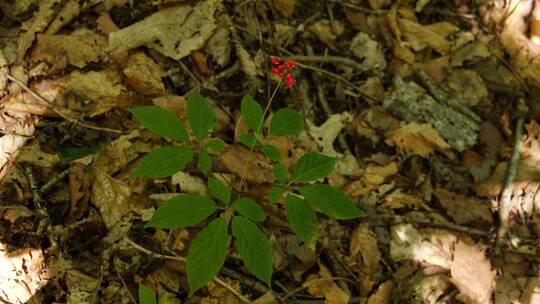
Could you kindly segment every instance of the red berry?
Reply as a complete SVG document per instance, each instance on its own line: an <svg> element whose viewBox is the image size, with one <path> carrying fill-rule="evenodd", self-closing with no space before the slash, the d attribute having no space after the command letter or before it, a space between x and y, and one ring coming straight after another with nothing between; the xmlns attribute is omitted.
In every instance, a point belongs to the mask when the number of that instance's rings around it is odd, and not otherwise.
<svg viewBox="0 0 540 304"><path fill-rule="evenodd" d="M274 64L275 65L279 65L281 60L280 59L279 57L272 57L271 61L273 65Z"/></svg>
<svg viewBox="0 0 540 304"><path fill-rule="evenodd" d="M278 75L280 77L282 77L282 74L280 69L276 68L272 68L271 71L272 73Z"/></svg>
<svg viewBox="0 0 540 304"><path fill-rule="evenodd" d="M291 69L296 67L296 63L294 61L290 60L286 60L284 63L285 67L290 68L291 68Z"/></svg>

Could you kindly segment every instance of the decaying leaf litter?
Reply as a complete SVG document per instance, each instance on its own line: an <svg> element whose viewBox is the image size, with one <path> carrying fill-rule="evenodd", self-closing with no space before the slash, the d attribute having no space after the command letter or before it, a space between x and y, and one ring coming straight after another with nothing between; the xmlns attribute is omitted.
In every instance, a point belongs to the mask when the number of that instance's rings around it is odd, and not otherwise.
<svg viewBox="0 0 540 304"><path fill-rule="evenodd" d="M297 303L540 303L538 264L539 205L536 195L540 186L538 104L540 78L538 4L534 1L387 1L224 1L30 0L1 2L0 103L1 152L0 263L0 300L9 303L126 303L137 301L137 286L142 283L173 303ZM277 138L272 144L279 147L289 167L305 152L320 151L337 159L336 170L326 182L347 192L368 215L362 219L345 221L323 220L314 251L297 239L284 218L283 203L268 205L268 194L273 178L269 162L256 152L246 171L247 195L262 204L268 216L263 229L271 240L273 255L272 291L248 273L232 251L219 277L188 299L184 255L198 229L143 229L158 205L178 193L207 194L206 181L191 167L169 179L128 179L143 155L164 142L139 126L127 110L135 106L155 104L170 110L186 121L186 97L198 90L211 100L217 117L215 132L228 145L212 165L220 178L237 184L249 150L239 143L248 126L239 113L241 97L248 93L265 106L276 83L269 60L274 56L295 60L301 69L295 88L277 91L277 106L287 106L303 112L306 129L298 138Z"/></svg>

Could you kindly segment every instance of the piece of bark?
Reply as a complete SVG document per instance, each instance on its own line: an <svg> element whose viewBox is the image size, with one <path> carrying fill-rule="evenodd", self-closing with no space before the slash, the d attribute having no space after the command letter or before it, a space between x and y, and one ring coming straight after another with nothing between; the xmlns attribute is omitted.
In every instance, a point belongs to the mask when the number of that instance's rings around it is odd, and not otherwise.
<svg viewBox="0 0 540 304"><path fill-rule="evenodd" d="M429 123L434 127L453 149L462 152L476 143L481 120L476 114L463 105L445 88L437 85L426 74L419 72L419 76L427 87L430 94L420 86L414 82L404 82L398 75L394 80L394 89L391 95L385 100L383 105L393 114L408 122Z"/></svg>

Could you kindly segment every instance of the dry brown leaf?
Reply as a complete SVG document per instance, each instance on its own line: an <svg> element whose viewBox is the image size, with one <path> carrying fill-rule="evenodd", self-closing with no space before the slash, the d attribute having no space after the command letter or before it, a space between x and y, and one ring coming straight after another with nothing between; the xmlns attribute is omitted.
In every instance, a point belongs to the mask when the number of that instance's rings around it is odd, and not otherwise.
<svg viewBox="0 0 540 304"><path fill-rule="evenodd" d="M293 14L297 1L298 0L274 0L273 3L275 8L285 17L289 17Z"/></svg>
<svg viewBox="0 0 540 304"><path fill-rule="evenodd" d="M30 61L35 62L44 61L55 66L56 69L66 68L65 67L57 66L58 62L64 60L64 56L67 63L79 68L84 68L89 62L97 62L104 54L104 50L106 42L102 37L89 30L80 30L68 35L57 35L41 34L37 36L36 43L30 55Z"/></svg>
<svg viewBox="0 0 540 304"><path fill-rule="evenodd" d="M485 249L478 245L474 244L470 244L462 239L455 244L453 252L453 259L450 265L451 280L461 293L456 297L465 303L484 304L492 303L491 298L495 285L496 272L492 268L490 261L485 255Z"/></svg>
<svg viewBox="0 0 540 304"><path fill-rule="evenodd" d="M28 303L30 298L44 286L45 286L50 278L50 273L44 263L45 259L44 255L41 249L26 248L15 250L10 249L6 244L0 242L0 292L3 303Z"/></svg>
<svg viewBox="0 0 540 304"><path fill-rule="evenodd" d="M129 57L126 68L122 71L127 78L127 81L132 88L138 93L142 95L156 95L164 93L165 88L161 78L167 76L161 69L160 65L156 64L149 56L142 52L137 52Z"/></svg>
<svg viewBox="0 0 540 304"><path fill-rule="evenodd" d="M69 91L78 96L95 103L93 107L85 113L91 117L105 113L115 107L127 107L131 105L132 99L131 95L122 83L122 76L112 69L105 69L107 70L83 72L75 71L70 75L67 86Z"/></svg>
<svg viewBox="0 0 540 304"><path fill-rule="evenodd" d="M395 174L398 172L397 164L394 162L392 162L384 166L376 164L371 163L367 165L360 179L353 182L344 187L344 191L350 196L360 198L366 195L371 191L375 189L384 182L386 178Z"/></svg>
<svg viewBox="0 0 540 304"><path fill-rule="evenodd" d="M270 183L274 181L274 177L272 169L272 166L264 156L263 154L255 152L251 154L250 160L246 167L245 164L248 158L249 150L243 146L237 145L231 145L220 154L219 159L223 166L232 173L237 175L239 177L245 176L246 180L258 183Z"/></svg>
<svg viewBox="0 0 540 304"><path fill-rule="evenodd" d="M93 172L91 201L99 210L105 226L109 229L119 222L126 215L131 212L130 199L132 192L131 188L126 184L99 170L94 169Z"/></svg>
<svg viewBox="0 0 540 304"><path fill-rule="evenodd" d="M278 300L272 292L268 292L251 302L251 304L279 304Z"/></svg>
<svg viewBox="0 0 540 304"><path fill-rule="evenodd" d="M39 8L37 12L33 17L33 18L25 22L21 25L21 29L25 31L18 38L17 42L18 46L17 53L17 61L21 62L24 60L26 52L31 46L35 38L36 33L42 32L46 29L49 24L55 17L57 13L54 7L63 1L57 0L45 0L40 2Z"/></svg>
<svg viewBox="0 0 540 304"><path fill-rule="evenodd" d="M396 130L391 131L386 134L386 143L391 146L395 146L397 150L400 154L408 155L413 154L426 158L436 151L442 152L448 156L451 156L450 145L440 136L438 131L429 124L418 124L413 122L405 125Z"/></svg>
<svg viewBox="0 0 540 304"><path fill-rule="evenodd" d="M351 236L350 251L351 256L356 257L358 261L366 267L367 273L371 275L378 271L381 267L380 265L381 253L379 249L377 239L374 233L370 228L368 223L360 223L354 230Z"/></svg>
<svg viewBox="0 0 540 304"><path fill-rule="evenodd" d="M466 225L481 226L492 225L493 219L489 205L475 198L451 192L444 189L436 189L434 192L435 197L439 200L440 205L445 209L448 214L456 223Z"/></svg>
<svg viewBox="0 0 540 304"><path fill-rule="evenodd" d="M436 51L442 55L447 54L450 50L450 43L446 40L444 36L439 33L434 31L427 26L424 26L412 21L400 18L402 19L398 19L398 24L404 39L411 47L415 51L420 51L426 48L430 48Z"/></svg>
<svg viewBox="0 0 540 304"><path fill-rule="evenodd" d="M308 30L317 36L318 39L320 40L330 48L337 51L336 41L339 36L344 32L345 28L343 24L335 19L336 28L336 32L333 31L331 23L329 20L324 19L315 22L308 27Z"/></svg>
<svg viewBox="0 0 540 304"><path fill-rule="evenodd" d="M440 266L449 269L452 262L452 254L451 249L457 240L456 236L444 230L432 229L426 229L421 231L416 229L410 224L399 224L392 227L392 238L390 246L391 256L395 261L410 260L430 265Z"/></svg>
<svg viewBox="0 0 540 304"><path fill-rule="evenodd" d="M230 63L232 51L230 36L230 32L229 28L225 25L227 21L220 18L218 21L218 28L214 32L214 33L208 40L205 47L205 53L208 54L212 61L218 67L225 67Z"/></svg>
<svg viewBox="0 0 540 304"><path fill-rule="evenodd" d="M457 98L465 105L469 107L473 107L485 100L488 96L488 91L482 78L475 71L463 69L454 69L450 75L449 75L447 84L452 90Z"/></svg>
<svg viewBox="0 0 540 304"><path fill-rule="evenodd" d="M211 35L216 27L214 14L221 1L217 0L208 0L199 2L196 6L180 5L173 7L163 9L152 15L140 21L118 31L112 32L109 36L109 49L114 52L122 52L145 45L173 59L178 60L190 55L192 51L200 49Z"/></svg>
<svg viewBox="0 0 540 304"><path fill-rule="evenodd" d="M343 113L331 115L321 126L316 126L308 120L307 125L308 132L313 141L316 143L320 151L330 156L338 158L337 159L335 167L335 172L345 175L357 176L361 173L355 157L351 155L338 153L333 146L334 142L339 134L346 124L350 123L353 119L351 114L347 112L343 112Z"/></svg>
<svg viewBox="0 0 540 304"><path fill-rule="evenodd" d="M91 185L91 174L85 171L85 166L79 163L74 163L69 169L69 178L70 200L70 210L67 216L67 223L72 224L78 220L86 211L89 205L89 201L91 197L90 189Z"/></svg>
<svg viewBox="0 0 540 304"><path fill-rule="evenodd" d="M136 159L139 155L138 151L134 148L132 141L140 135L139 130L135 130L130 133L120 136L116 139L105 146L101 152L101 156L94 162L93 168L102 172L112 175L116 173L121 169L126 167L131 162ZM143 152L149 152L148 150Z"/></svg>
<svg viewBox="0 0 540 304"><path fill-rule="evenodd" d="M306 281L303 285L307 288L308 293L314 296L322 297L326 298L325 303L330 304L344 304L348 303L350 298L349 295L339 288L335 281L331 280L332 276L331 272L326 268L323 264L319 263L320 272L319 275L310 275Z"/></svg>
<svg viewBox="0 0 540 304"><path fill-rule="evenodd" d="M190 175L191 174L181 171L175 173L171 178L171 183L180 187L180 192L191 193L195 193L204 196L208 196L208 190L205 182L199 177Z"/></svg>
<svg viewBox="0 0 540 304"><path fill-rule="evenodd" d="M35 213L27 207L23 205L9 205L7 206L1 206L0 209L0 218L4 220L8 221L12 224L16 222L18 219L23 218L27 218L35 215Z"/></svg>
<svg viewBox="0 0 540 304"><path fill-rule="evenodd" d="M191 58L195 65L198 70L202 75L207 76L213 75L215 72L209 67L208 62L207 56L202 52L200 51L195 51L191 53Z"/></svg>
<svg viewBox="0 0 540 304"><path fill-rule="evenodd" d="M439 299L444 296L444 294L448 292L448 290L451 286L449 279L446 275L436 274L421 278L419 282L415 284L413 279L413 284L412 288L414 288L416 298L422 303L427 304L436 304L440 303Z"/></svg>
<svg viewBox="0 0 540 304"><path fill-rule="evenodd" d="M39 167L46 168L52 168L60 162L60 156L56 153L47 153L41 150L39 141L35 140L31 144L27 145L21 149L17 158L17 162L23 162L31 164Z"/></svg>
<svg viewBox="0 0 540 304"><path fill-rule="evenodd" d="M403 192L402 188L397 190L384 197L384 200L381 206L393 209L398 209L406 207L410 208L419 209L426 209L426 204L422 198L416 195Z"/></svg>
<svg viewBox="0 0 540 304"><path fill-rule="evenodd" d="M380 285L375 293L369 297L367 304L391 304L392 302L392 293L394 285L394 282L390 280L385 282Z"/></svg>
<svg viewBox="0 0 540 304"><path fill-rule="evenodd" d="M373 39L368 35L360 31L352 40L350 46L350 51L354 56L360 60L362 65L366 68L366 70L383 72L386 69L387 65L384 54L382 48L377 41Z"/></svg>

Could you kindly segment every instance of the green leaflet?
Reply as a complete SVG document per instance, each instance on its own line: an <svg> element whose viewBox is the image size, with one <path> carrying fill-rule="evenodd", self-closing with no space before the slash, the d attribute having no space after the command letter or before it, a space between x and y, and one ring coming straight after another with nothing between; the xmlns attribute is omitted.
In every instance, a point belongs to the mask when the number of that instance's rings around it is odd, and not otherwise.
<svg viewBox="0 0 540 304"><path fill-rule="evenodd" d="M186 268L188 277L188 281L190 289L189 293L190 297L197 290L205 285L216 276L223 265L227 254L227 222L222 218L217 218L208 224L208 226L201 230L193 240L190 247L186 261Z"/></svg>
<svg viewBox="0 0 540 304"><path fill-rule="evenodd" d="M287 169L283 163L279 162L273 166L273 172L276 179L279 183L285 183L285 182L287 178L287 173L288 173Z"/></svg>
<svg viewBox="0 0 540 304"><path fill-rule="evenodd" d="M150 221L144 227L169 228L181 228L198 224L211 215L219 208L211 199L202 196L191 194L183 194L174 197L167 201L155 211Z"/></svg>
<svg viewBox="0 0 540 304"><path fill-rule="evenodd" d="M212 139L206 143L204 147L211 152L218 152L222 151L225 147L225 143L220 139Z"/></svg>
<svg viewBox="0 0 540 304"><path fill-rule="evenodd" d="M243 99L241 103L241 112L248 126L256 133L261 133L262 127L263 115L263 111L261 107L258 102L254 100L251 96L247 95Z"/></svg>
<svg viewBox="0 0 540 304"><path fill-rule="evenodd" d="M156 299L156 295L154 291L150 288L147 286L143 284L139 284L138 292L139 304L155 304L157 303Z"/></svg>
<svg viewBox="0 0 540 304"><path fill-rule="evenodd" d="M312 185L308 185L303 187L299 190L302 195L313 207L330 216L336 219L344 220L347 219L351 219L363 216L363 213L345 193L339 189L326 184L316 184Z"/></svg>
<svg viewBox="0 0 540 304"><path fill-rule="evenodd" d="M198 163L197 165L198 169L206 175L208 174L212 167L212 159L208 152L204 151L200 151L198 157Z"/></svg>
<svg viewBox="0 0 540 304"><path fill-rule="evenodd" d="M179 171L183 170L188 163L192 160L194 151L190 148L179 146L164 146L156 149L145 155L132 174L130 178L142 177L153 178L161 178L173 175Z"/></svg>
<svg viewBox="0 0 540 304"><path fill-rule="evenodd" d="M149 130L163 137L174 140L185 142L189 140L188 134L182 122L175 113L157 106L142 106L140 107L136 107L129 110L144 127Z"/></svg>
<svg viewBox="0 0 540 304"><path fill-rule="evenodd" d="M208 136L210 130L214 129L216 122L216 116L214 111L211 106L205 98L198 92L194 92L193 94L189 96L187 104L187 116L189 123L194 135L198 140L202 140Z"/></svg>
<svg viewBox="0 0 540 304"><path fill-rule="evenodd" d="M232 194L230 188L226 185L220 181L212 177L211 176L208 180L208 188L210 192L213 196L217 198L226 205L230 204Z"/></svg>
<svg viewBox="0 0 540 304"><path fill-rule="evenodd" d="M270 123L269 130L269 135L280 136L294 136L299 134L304 129L304 125L302 117L300 113L289 108L282 108L274 114Z"/></svg>
<svg viewBox="0 0 540 304"><path fill-rule="evenodd" d="M294 182L311 181L321 178L325 177L329 174L334 170L335 162L335 158L330 157L316 152L308 152L300 157L293 169L292 179Z"/></svg>
<svg viewBox="0 0 540 304"><path fill-rule="evenodd" d="M240 142L246 146L250 148L259 144L259 142L254 136L247 134L241 134L239 137Z"/></svg>
<svg viewBox="0 0 540 304"><path fill-rule="evenodd" d="M245 264L255 276L264 282L269 286L271 286L272 267L272 251L266 235L253 223L244 217L238 216L234 216L232 222L232 232L235 239L235 245L236 249L242 258Z"/></svg>
<svg viewBox="0 0 540 304"><path fill-rule="evenodd" d="M280 186L273 186L270 190L268 194L268 200L270 204L274 204L279 201L280 198L284 191L284 188Z"/></svg>
<svg viewBox="0 0 540 304"><path fill-rule="evenodd" d="M261 151L265 154L266 158L272 161L280 161L281 159L281 154L279 150L279 149L272 145L271 145L266 144L261 146Z"/></svg>
<svg viewBox="0 0 540 304"><path fill-rule="evenodd" d="M304 200L293 194L288 194L285 201L287 216L288 221L291 227L296 234L309 248L314 249L317 240L319 224L316 214L312 207Z"/></svg>
<svg viewBox="0 0 540 304"><path fill-rule="evenodd" d="M264 221L266 218L264 211L260 205L252 199L244 198L240 198L234 202L231 206L233 210L246 217L254 221Z"/></svg>

